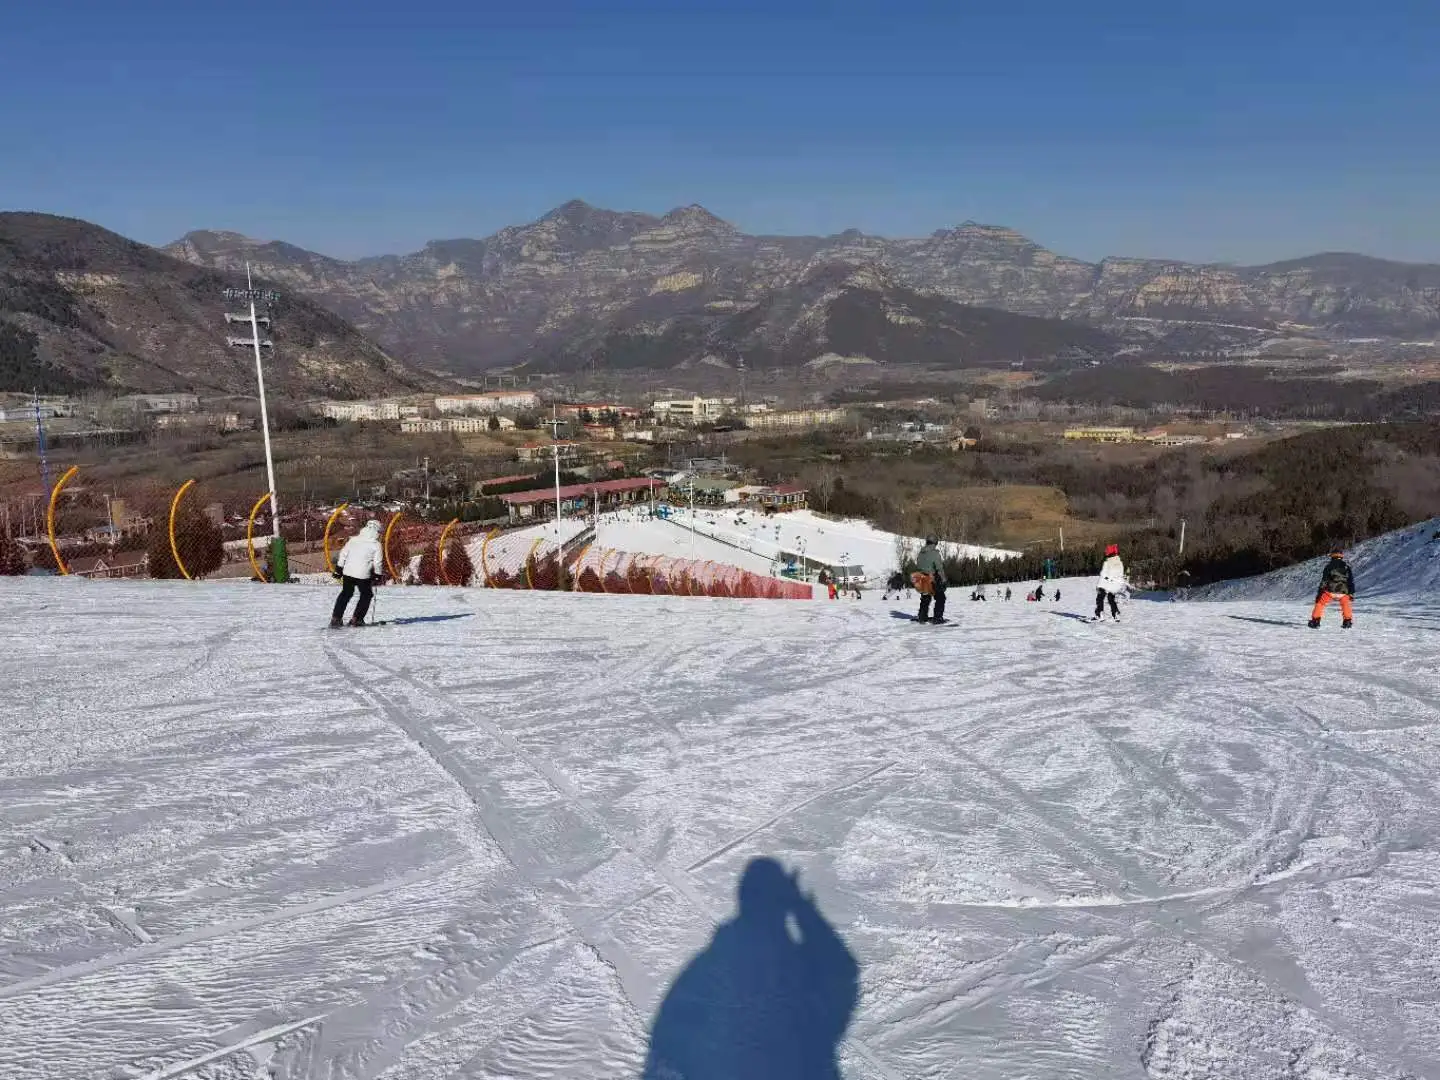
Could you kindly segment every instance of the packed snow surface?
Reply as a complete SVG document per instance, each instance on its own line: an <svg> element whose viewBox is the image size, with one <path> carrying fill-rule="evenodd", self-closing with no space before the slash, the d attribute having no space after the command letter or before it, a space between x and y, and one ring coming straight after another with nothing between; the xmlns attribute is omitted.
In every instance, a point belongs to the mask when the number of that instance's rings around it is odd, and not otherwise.
<svg viewBox="0 0 1440 1080"><path fill-rule="evenodd" d="M914 626L878 600L789 602L382 588L377 629L325 631L330 590L227 584L7 582L0 663L0 1076L39 1080L522 1078L957 1080L1033 1078L1440 1078L1440 697L1433 599L1360 604L1354 631L1304 629L1305 603L1128 604L1118 625L1080 622L1088 583L1065 583L1063 604L950 600L955 627Z"/></svg>

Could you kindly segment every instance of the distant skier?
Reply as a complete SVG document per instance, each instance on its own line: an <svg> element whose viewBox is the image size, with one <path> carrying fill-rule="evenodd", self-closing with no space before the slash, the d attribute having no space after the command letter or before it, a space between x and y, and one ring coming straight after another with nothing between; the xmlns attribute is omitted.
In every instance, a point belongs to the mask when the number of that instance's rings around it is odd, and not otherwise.
<svg viewBox="0 0 1440 1080"><path fill-rule="evenodd" d="M372 579L379 579L384 573L384 555L381 539L380 521L372 520L365 524L360 533L348 540L342 548L335 561L337 575L342 579L342 590L333 607L330 625L334 629L344 625L344 615L350 600L358 589L359 599L349 625L353 627L363 626L371 605L373 596Z"/></svg>
<svg viewBox="0 0 1440 1080"><path fill-rule="evenodd" d="M1011 588L1007 586L1004 593L1004 598L1006 601L1010 601L1012 597L1012 593Z"/></svg>
<svg viewBox="0 0 1440 1080"><path fill-rule="evenodd" d="M900 599L902 592L909 594L909 582L902 571L897 570L888 577L885 592L882 599L889 601L893 592L895 599Z"/></svg>
<svg viewBox="0 0 1440 1080"><path fill-rule="evenodd" d="M1038 584L1032 595L1034 600L1038 602L1044 599L1043 581Z"/></svg>
<svg viewBox="0 0 1440 1080"><path fill-rule="evenodd" d="M833 575L828 569L822 569L819 574L817 579L819 584L826 588L828 597L831 601L838 598L838 591L837 584Z"/></svg>
<svg viewBox="0 0 1440 1080"><path fill-rule="evenodd" d="M1323 612L1332 600L1339 599L1342 616L1342 628L1351 628L1353 624L1353 610L1352 601L1355 594L1354 572L1345 560L1343 551L1336 550L1331 553L1329 561L1322 572L1321 582L1317 590L1316 601L1308 624L1310 628L1320 628Z"/></svg>
<svg viewBox="0 0 1440 1080"><path fill-rule="evenodd" d="M945 622L946 592L948 584L945 574L943 559L938 547L938 538L931 536L926 538L925 544L916 558L917 571L930 577L930 591L921 595L917 622L940 624ZM934 614L931 618L932 598Z"/></svg>
<svg viewBox="0 0 1440 1080"><path fill-rule="evenodd" d="M1119 617L1117 595L1127 588L1124 565L1120 557L1118 545L1111 544L1106 550L1106 558L1102 566L1097 590L1094 620L1100 620L1107 600L1113 620L1118 621Z"/></svg>

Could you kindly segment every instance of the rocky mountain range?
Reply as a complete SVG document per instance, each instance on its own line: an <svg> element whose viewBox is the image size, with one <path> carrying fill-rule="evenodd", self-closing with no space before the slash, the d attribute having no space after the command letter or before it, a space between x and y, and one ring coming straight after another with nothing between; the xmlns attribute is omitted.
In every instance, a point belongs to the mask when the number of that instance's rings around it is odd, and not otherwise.
<svg viewBox="0 0 1440 1080"><path fill-rule="evenodd" d="M255 393L252 352L225 344L227 335L250 339L249 325L226 326L224 313L243 309L225 302L224 289L246 285L243 274L197 266L83 221L34 213L0 213L0 391L68 391L91 388L131 391L195 390L204 393ZM274 309L274 327L261 333L276 343L267 363L267 387L283 397L356 396L436 385L437 380L394 359L344 320L311 298L292 292Z"/></svg>
<svg viewBox="0 0 1440 1080"><path fill-rule="evenodd" d="M1350 254L1326 254L1265 266L1243 267L1115 257L1092 263L1056 254L1008 228L968 222L923 238L891 239L850 231L827 237L748 235L696 205L662 215L609 211L573 200L528 225L505 228L488 238L435 241L413 254L342 261L284 244L218 232L193 232L164 250L180 259L209 268L235 270L248 260L274 282L332 308L396 354L435 368L463 372L522 364L542 368L674 366L695 363L793 364L847 358L960 366L995 363L1060 348L1102 348L1117 335L1146 341L1198 323L1240 340L1278 331L1336 336L1429 336L1440 328L1440 266L1402 264ZM1006 323L1002 312L1030 318Z"/></svg>

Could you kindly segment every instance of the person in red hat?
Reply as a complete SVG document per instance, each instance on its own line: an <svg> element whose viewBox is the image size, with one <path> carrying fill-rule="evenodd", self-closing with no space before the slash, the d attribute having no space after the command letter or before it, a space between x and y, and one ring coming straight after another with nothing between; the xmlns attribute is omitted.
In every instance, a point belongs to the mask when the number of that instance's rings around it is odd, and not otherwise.
<svg viewBox="0 0 1440 1080"><path fill-rule="evenodd" d="M1120 557L1118 545L1111 544L1107 547L1105 560L1102 566L1097 590L1094 620L1101 619L1107 599L1112 617L1117 622L1119 617L1117 595L1127 588L1124 565Z"/></svg>
<svg viewBox="0 0 1440 1080"><path fill-rule="evenodd" d="M1331 552L1329 561L1322 572L1321 582L1317 590L1316 600L1308 626L1319 629L1324 611L1331 601L1338 599L1342 616L1342 628L1351 628L1353 624L1353 600L1355 589L1353 570L1345 560L1343 551L1337 550Z"/></svg>

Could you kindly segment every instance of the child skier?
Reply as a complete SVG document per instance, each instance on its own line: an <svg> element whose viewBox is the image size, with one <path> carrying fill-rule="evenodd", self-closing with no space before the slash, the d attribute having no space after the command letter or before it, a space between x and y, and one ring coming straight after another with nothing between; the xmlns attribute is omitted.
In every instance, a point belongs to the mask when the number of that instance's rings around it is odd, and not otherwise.
<svg viewBox="0 0 1440 1080"><path fill-rule="evenodd" d="M1317 590L1316 601L1308 624L1310 628L1319 628L1324 611L1332 600L1339 599L1342 617L1342 628L1351 628L1353 624L1353 611L1352 602L1355 592L1353 570L1345 560L1343 552L1336 550L1331 553L1329 561L1322 572L1321 582Z"/></svg>
<svg viewBox="0 0 1440 1080"><path fill-rule="evenodd" d="M359 590L359 599L349 625L353 627L363 626L371 604L373 595L372 578L379 580L384 571L384 555L381 540L381 527L379 521L371 520L365 524L360 533L348 540L335 559L336 573L342 580L342 590L333 608L330 626L335 629L343 625L346 608L355 592Z"/></svg>
<svg viewBox="0 0 1440 1080"><path fill-rule="evenodd" d="M1111 544L1106 550L1106 558L1102 566L1097 591L1094 621L1100 620L1107 600L1113 620L1118 621L1119 615L1118 611L1117 594L1126 588L1125 569L1119 554L1118 545Z"/></svg>

